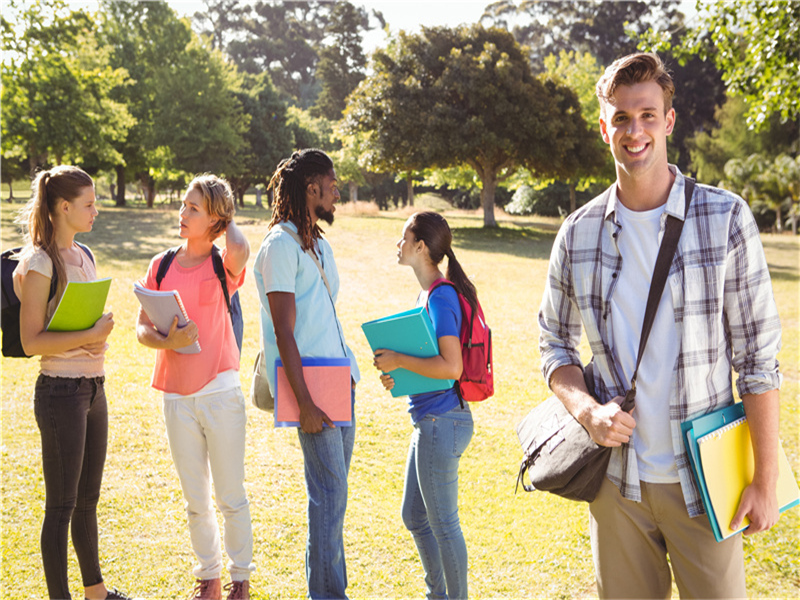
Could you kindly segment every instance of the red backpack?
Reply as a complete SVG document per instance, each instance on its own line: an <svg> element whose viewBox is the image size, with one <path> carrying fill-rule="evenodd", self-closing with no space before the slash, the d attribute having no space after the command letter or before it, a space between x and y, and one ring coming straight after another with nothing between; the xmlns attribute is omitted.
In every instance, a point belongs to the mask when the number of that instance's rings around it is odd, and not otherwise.
<svg viewBox="0 0 800 600"><path fill-rule="evenodd" d="M475 313L466 298L456 290L462 313L462 321L460 335L462 350L463 371L456 385L456 391L461 399L471 402L483 401L493 395L493 384L491 330L486 323L482 309L478 302ZM451 285L455 290L455 284L443 278L435 281L428 290L428 299L435 288L441 285Z"/></svg>

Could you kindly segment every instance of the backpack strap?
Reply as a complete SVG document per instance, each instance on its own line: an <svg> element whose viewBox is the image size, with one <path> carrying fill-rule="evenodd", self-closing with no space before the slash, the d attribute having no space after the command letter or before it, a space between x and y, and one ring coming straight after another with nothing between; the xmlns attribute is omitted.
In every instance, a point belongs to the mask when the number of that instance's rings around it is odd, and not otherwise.
<svg viewBox="0 0 800 600"><path fill-rule="evenodd" d="M459 303L461 303L460 293L458 291L454 283L444 278L439 278L432 283L428 290L428 297L426 300L426 309L427 309L430 296L434 289L442 285L450 285L456 292L459 297ZM474 324L474 320L477 312L474 308L471 312L468 330L467 347L472 347L472 336Z"/></svg>
<svg viewBox="0 0 800 600"><path fill-rule="evenodd" d="M157 289L160 289L160 285L166 274L170 266L181 246L177 246L167 250L163 256L156 275L156 283Z"/></svg>
<svg viewBox="0 0 800 600"><path fill-rule="evenodd" d="M212 263L215 274L221 285L227 308L229 313L231 313L231 303L229 291L227 285L227 280L226 271L220 251L217 246L212 244L211 257L212 255Z"/></svg>
<svg viewBox="0 0 800 600"><path fill-rule="evenodd" d="M95 261L94 257L89 248L85 245L79 242L75 241L73 242L89 257L93 264L96 264Z"/></svg>
<svg viewBox="0 0 800 600"><path fill-rule="evenodd" d="M460 295L454 283L444 278L439 278L432 283L428 290L428 294L425 305L427 311L431 293L437 288L443 285L448 285L452 287L458 296ZM458 379L454 384L454 388L458 397L460 406L463 410L464 406L465 406ZM468 347L472 347L472 330L475 311L472 311L472 315L470 320L469 327ZM460 343L463 348L463 340L459 339ZM461 299L459 298L459 308L461 303ZM463 318L463 308L462 310L462 320Z"/></svg>

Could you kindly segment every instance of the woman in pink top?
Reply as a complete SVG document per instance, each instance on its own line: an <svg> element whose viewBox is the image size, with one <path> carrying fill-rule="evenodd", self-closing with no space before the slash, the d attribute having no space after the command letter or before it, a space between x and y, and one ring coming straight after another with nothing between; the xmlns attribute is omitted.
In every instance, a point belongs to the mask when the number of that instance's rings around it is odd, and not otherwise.
<svg viewBox="0 0 800 600"><path fill-rule="evenodd" d="M13 275L15 292L20 299L20 337L26 355L41 355L40 371L34 394L34 411L41 434L43 470L46 494L41 540L42 559L50 599L69 599L67 560L68 534L71 526L73 544L81 571L85 597L92 600L128 598L116 590L108 590L103 582L98 553L97 509L107 448L108 417L104 383L104 359L107 338L114 325L112 313L105 314L89 330L69 332L49 332L46 327L69 281L91 281L97 279L93 255L89 249L75 242L74 234L90 232L97 213L93 182L90 176L76 166L58 166L39 173L33 183L33 195L21 213L19 222L27 226L26 243L19 256L19 263ZM57 280L55 294L50 298L52 278Z"/></svg>
<svg viewBox="0 0 800 600"><path fill-rule="evenodd" d="M152 385L164 393L163 406L168 440L185 499L191 542L199 563L193 571L197 579L193 598L220 600L222 592L220 575L223 567L219 531L212 502L210 474L213 479L218 506L224 517L225 542L231 581L226 587L229 599L249 597L249 577L252 570L252 533L249 506L244 487L245 428L246 422L245 403L238 376L239 352L221 284L214 271L212 253L215 239L225 234L225 248L221 253L230 296L242 285L250 249L248 241L233 220L236 205L227 181L212 175L201 175L192 180L183 198L179 214L179 235L184 240L159 285L155 279L164 254L155 255L141 284L148 289L178 290L190 321L184 328L177 328L177 316L166 335L162 335L152 324L143 310L138 311L137 338L143 345L157 349ZM195 343L200 345L200 353L179 353L175 351Z"/></svg>

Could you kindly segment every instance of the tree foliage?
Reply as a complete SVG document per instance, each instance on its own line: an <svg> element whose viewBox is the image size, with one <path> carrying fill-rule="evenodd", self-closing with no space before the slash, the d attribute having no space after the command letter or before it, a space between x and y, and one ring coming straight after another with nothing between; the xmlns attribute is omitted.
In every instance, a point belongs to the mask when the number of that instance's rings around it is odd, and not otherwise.
<svg viewBox="0 0 800 600"><path fill-rule="evenodd" d="M249 124L243 135L243 143L237 147L225 172L241 205L245 191L253 185L260 183L267 184L279 161L290 154L294 148L295 138L287 119L286 105L281 101L266 72L259 75L244 74L240 90L236 95L245 113L249 118Z"/></svg>
<svg viewBox="0 0 800 600"><path fill-rule="evenodd" d="M587 52L595 56L600 65L607 65L620 56L636 51L637 39L634 34L645 32L650 25L660 28L668 28L681 19L677 1L645 2L641 1L611 2L600 0L585 0L566 2L558 0L523 0L518 4L510 0L499 0L487 6L481 21L488 24L493 24L509 29L520 43L527 47L534 72L540 73L545 70L544 60L550 55L557 55L563 51L574 51L582 54Z"/></svg>
<svg viewBox="0 0 800 600"><path fill-rule="evenodd" d="M319 61L316 74L321 86L320 93L312 110L314 114L335 121L340 119L346 104L346 98L364 78L367 61L361 45L362 34L369 29L369 17L364 8L357 8L349 2L343 1L334 4L330 15L326 43L319 51Z"/></svg>
<svg viewBox="0 0 800 600"><path fill-rule="evenodd" d="M725 178L724 167L729 160L759 154L772 158L782 153L796 153L800 150L798 138L798 122L781 123L779 115L774 114L766 126L757 131L750 131L745 124L746 104L742 96L731 96L716 112L717 127L708 132L700 132L691 139L688 144L691 156L691 168L696 174L699 181L716 185Z"/></svg>
<svg viewBox="0 0 800 600"><path fill-rule="evenodd" d="M367 133L363 162L371 170L409 171L467 165L473 169L481 180L485 226L496 226L494 215L494 194L497 183L522 166L541 176L569 177L580 165L598 161L593 145L585 143L590 135L575 94L568 88L549 79L541 80L533 76L527 58L519 45L507 31L474 26L455 28L423 28L421 34L412 35L401 32L385 50L377 50L373 56L373 75L364 80L352 95L345 113L345 127L351 131Z"/></svg>
<svg viewBox="0 0 800 600"><path fill-rule="evenodd" d="M766 127L772 114L778 113L784 121L797 120L800 116L800 50L800 3L786 0L731 0L724 2L709 3L698 0L696 5L697 15L692 27L676 42L672 34L655 29L647 37L644 46L662 51L669 51L685 60L693 54L712 60L723 73L723 78L728 91L744 97L748 103L747 122L751 128Z"/></svg>
<svg viewBox="0 0 800 600"><path fill-rule="evenodd" d="M2 18L3 42L2 97L2 152L4 158L28 159L31 172L38 166L56 162L80 162L89 154L106 161L116 160L120 157L113 144L125 136L133 122L126 105L115 100L111 94L129 84L127 71L121 67L114 68L108 64L107 50L98 44L92 33L93 20L86 12L69 10L62 0L38 0L21 6L12 1L6 4Z"/></svg>
<svg viewBox="0 0 800 600"><path fill-rule="evenodd" d="M153 204L157 173L177 169L193 173L208 171L222 173L234 167L234 154L243 144L243 138L249 119L236 96L240 82L234 66L227 62L219 50L215 50L193 33L187 20L178 18L174 11L163 1L132 3L107 1L102 4L100 34L112 50L111 65L131 65L132 84L119 92L120 100L133 108L136 124L120 148L123 159L117 167L119 193L124 194L126 174L139 179L145 191L148 205Z"/></svg>

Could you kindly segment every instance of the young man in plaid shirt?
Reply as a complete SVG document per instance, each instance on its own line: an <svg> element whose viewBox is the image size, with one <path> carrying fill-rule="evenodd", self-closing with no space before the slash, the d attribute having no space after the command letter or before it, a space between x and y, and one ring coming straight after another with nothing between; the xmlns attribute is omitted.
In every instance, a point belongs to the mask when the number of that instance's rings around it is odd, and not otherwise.
<svg viewBox="0 0 800 600"><path fill-rule="evenodd" d="M671 594L671 565L681 597L746 597L742 542L739 535L717 544L703 509L680 434L680 422L733 403L731 367L738 373L737 384L751 429L756 464L754 482L745 490L732 526L734 530L746 515L752 522L745 535L770 529L778 519L776 492L780 377L776 356L780 346L780 325L766 262L754 219L748 205L733 193L697 184L689 210L685 215L684 177L667 159L666 139L675 125L674 83L658 57L652 54L634 54L614 61L597 84L601 133L615 160L617 181L610 189L568 217L555 240L540 314L542 370L552 390L598 444L614 448L604 484L590 507L591 540L600 598L668 598ZM630 414L619 407L633 374L650 281L668 213L685 223L638 374L636 405ZM587 393L578 352L582 325L592 349L598 403Z"/></svg>

